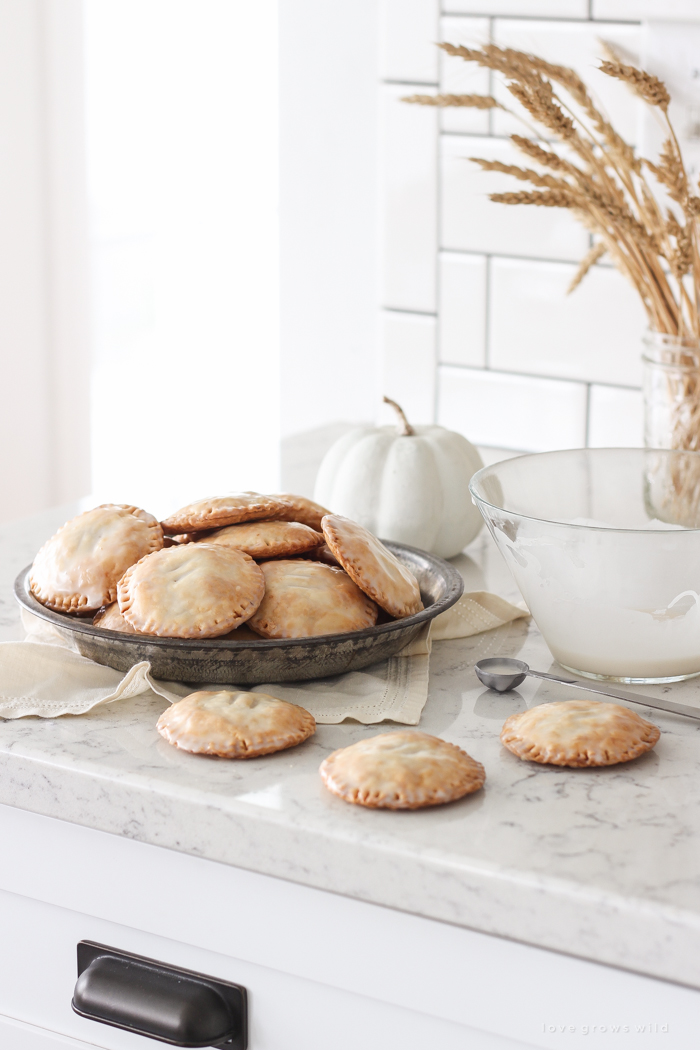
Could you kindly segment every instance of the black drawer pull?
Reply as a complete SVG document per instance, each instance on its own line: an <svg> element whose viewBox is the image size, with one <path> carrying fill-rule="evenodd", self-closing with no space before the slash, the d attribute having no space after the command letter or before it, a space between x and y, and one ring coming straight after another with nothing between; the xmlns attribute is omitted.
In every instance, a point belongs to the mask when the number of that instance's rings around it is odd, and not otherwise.
<svg viewBox="0 0 700 1050"><path fill-rule="evenodd" d="M225 1047L231 1050L247 1050L247 1011L246 990L241 986L88 941L78 943L78 977L72 1001L72 1010L84 1017L179 1047Z"/></svg>

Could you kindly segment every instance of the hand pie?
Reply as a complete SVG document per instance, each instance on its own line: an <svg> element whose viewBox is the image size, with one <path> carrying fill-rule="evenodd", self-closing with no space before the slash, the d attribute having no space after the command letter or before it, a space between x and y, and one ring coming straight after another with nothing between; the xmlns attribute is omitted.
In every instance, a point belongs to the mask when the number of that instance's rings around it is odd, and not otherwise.
<svg viewBox="0 0 700 1050"><path fill-rule="evenodd" d="M240 522L254 520L277 519L291 510L291 504L277 497L267 496L252 492L241 492L222 497L201 500L182 508L164 520L161 524L164 532L169 535L193 532L217 528Z"/></svg>
<svg viewBox="0 0 700 1050"><path fill-rule="evenodd" d="M117 601L100 610L96 613L93 619L93 625L105 629L130 634L142 634L125 620L119 609Z"/></svg>
<svg viewBox="0 0 700 1050"><path fill-rule="evenodd" d="M279 556L288 557L305 552L324 544L323 536L306 525L297 522L277 520L244 523L227 526L206 536L205 543L226 546L241 550L254 559L266 559Z"/></svg>
<svg viewBox="0 0 700 1050"><path fill-rule="evenodd" d="M413 809L450 802L481 788L486 780L483 766L458 747L439 738L418 731L397 731L378 735L333 752L321 764L320 773L326 787L345 801L371 808Z"/></svg>
<svg viewBox="0 0 700 1050"><path fill-rule="evenodd" d="M412 615L423 609L418 583L412 574L385 546L360 524L339 515L329 514L324 517L322 526L328 547L348 574L360 588L392 616L400 618Z"/></svg>
<svg viewBox="0 0 700 1050"><path fill-rule="evenodd" d="M244 623L225 635L219 636L218 641L249 642L261 642L260 636L250 629L247 623Z"/></svg>
<svg viewBox="0 0 700 1050"><path fill-rule="evenodd" d="M327 544L325 543L311 551L310 554L311 558L318 561L331 566L340 567L338 560L333 554Z"/></svg>
<svg viewBox="0 0 700 1050"><path fill-rule="evenodd" d="M210 638L226 634L249 618L261 602L264 592L264 578L261 570L251 558L235 549L199 543L166 548L143 559L125 573L118 586L119 608L126 620L140 632L167 637L192 638Z"/></svg>
<svg viewBox="0 0 700 1050"><path fill-rule="evenodd" d="M104 505L79 515L66 523L44 545L35 558L30 577L30 591L43 605L60 612L83 613L93 612L115 600L118 581L129 567L145 556L163 548L163 534L157 520L142 510L115 505Z"/></svg>
<svg viewBox="0 0 700 1050"><path fill-rule="evenodd" d="M570 700L543 704L509 717L504 723L500 738L505 747L522 759L544 764L575 767L605 766L632 760L652 748L660 737L659 729L636 713L621 705L590 700Z"/></svg>
<svg viewBox="0 0 700 1050"><path fill-rule="evenodd" d="M330 512L319 504L305 497L292 494L284 493L273 497L291 503L291 510L286 512L281 516L281 520L299 522L308 526L320 533L322 518Z"/></svg>
<svg viewBox="0 0 700 1050"><path fill-rule="evenodd" d="M265 579L265 595L259 607L250 620L250 627L264 638L296 638L356 631L375 625L378 608L353 582L343 571L320 563L300 559L263 562L261 566Z"/></svg>
<svg viewBox="0 0 700 1050"><path fill-rule="evenodd" d="M159 525L157 518L148 512L140 508L130 505L116 505L127 511L135 516L152 525ZM108 507L114 505L107 504L102 505L102 507Z"/></svg>
<svg viewBox="0 0 700 1050"><path fill-rule="evenodd" d="M166 545L182 544L194 542L205 539L217 530L208 529L197 532L189 532L170 535L163 538Z"/></svg>
<svg viewBox="0 0 700 1050"><path fill-rule="evenodd" d="M303 708L262 693L202 690L192 693L175 703L159 717L157 731L171 744L187 752L230 758L251 758L285 749L301 743L314 733L316 724L312 715Z"/></svg>

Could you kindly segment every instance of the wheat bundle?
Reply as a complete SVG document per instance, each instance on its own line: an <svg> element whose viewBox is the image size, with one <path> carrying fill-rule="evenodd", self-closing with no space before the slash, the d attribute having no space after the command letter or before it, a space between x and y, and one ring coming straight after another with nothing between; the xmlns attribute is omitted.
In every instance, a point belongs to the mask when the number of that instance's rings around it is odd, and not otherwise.
<svg viewBox="0 0 700 1050"><path fill-rule="evenodd" d="M445 52L496 72L522 109L518 113L489 95L414 95L403 101L439 107L455 106L503 110L526 122L530 135L511 134L511 141L528 159L528 167L471 157L484 170L505 173L535 188L489 195L491 200L509 205L567 208L593 235L592 245L568 287L572 292L605 253L635 287L644 306L651 331L675 338L681 346L700 353L700 251L697 222L700 215L700 199L691 183L668 111L670 96L663 82L650 73L620 61L614 53L598 67L604 73L623 82L660 116L666 129L665 143L655 163L641 156L619 135L595 103L584 81L572 69L545 61L536 55L490 44L477 49L445 43L439 45ZM674 448L700 449L700 370L685 369L679 391L677 375L668 396L678 408L671 439ZM691 355L699 366L700 356Z"/></svg>

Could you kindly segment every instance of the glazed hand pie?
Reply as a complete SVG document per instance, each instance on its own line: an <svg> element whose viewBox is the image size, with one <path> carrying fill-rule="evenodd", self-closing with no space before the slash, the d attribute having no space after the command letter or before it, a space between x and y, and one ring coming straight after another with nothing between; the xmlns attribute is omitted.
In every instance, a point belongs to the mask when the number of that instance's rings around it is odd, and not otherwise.
<svg viewBox="0 0 700 1050"><path fill-rule="evenodd" d="M450 802L481 788L485 781L485 772L482 765L457 746L423 732L397 731L375 736L334 752L325 759L320 768L320 774L327 788L345 801L371 808L413 809Z"/></svg>
<svg viewBox="0 0 700 1050"><path fill-rule="evenodd" d="M278 497L267 496L252 492L241 492L222 497L211 498L198 501L180 509L161 523L164 532L169 535L174 535L224 527L231 524L254 520L277 519L291 511L291 504Z"/></svg>
<svg viewBox="0 0 700 1050"><path fill-rule="evenodd" d="M156 517L143 509L130 505L116 505L151 525L160 525ZM103 507L115 506L115 505L105 504L100 506Z"/></svg>
<svg viewBox="0 0 700 1050"><path fill-rule="evenodd" d="M304 741L314 733L316 724L312 715L303 708L261 693L224 690L214 691L203 690L192 693L175 703L160 716L156 730L171 744L187 752L229 758L251 758L292 747Z"/></svg>
<svg viewBox="0 0 700 1050"><path fill-rule="evenodd" d="M249 556L235 549L199 543L166 548L141 560L125 573L118 586L119 608L126 620L140 632L168 637L191 638L210 638L226 634L250 617L262 601L264 590L264 578L261 570Z"/></svg>
<svg viewBox="0 0 700 1050"><path fill-rule="evenodd" d="M544 764L575 767L606 766L631 760L651 749L661 736L656 726L624 706L590 700L570 700L543 704L509 717L503 725L500 739L506 748L522 759Z"/></svg>
<svg viewBox="0 0 700 1050"><path fill-rule="evenodd" d="M340 567L337 559L333 554L327 544L325 543L310 552L310 557L313 559L331 566Z"/></svg>
<svg viewBox="0 0 700 1050"><path fill-rule="evenodd" d="M282 520L300 522L320 533L322 518L330 512L319 504L305 497L292 494L284 493L273 497L283 500L291 505L291 509L280 516Z"/></svg>
<svg viewBox="0 0 700 1050"><path fill-rule="evenodd" d="M385 546L360 524L339 515L329 514L324 517L322 527L326 542L332 553L355 583L380 606L394 617L401 618L412 615L423 609L418 583L413 575Z"/></svg>
<svg viewBox="0 0 700 1050"><path fill-rule="evenodd" d="M79 515L66 523L41 549L35 559L30 576L30 592L44 605L59 612L80 613L93 612L116 600L117 583L128 568L145 556L163 548L163 534L157 520L141 509L114 505L104 505Z"/></svg>
<svg viewBox="0 0 700 1050"><path fill-rule="evenodd" d="M207 535L205 543L226 546L241 550L255 559L265 559L281 556L291 556L309 551L324 544L323 536L306 525L297 522L278 520L274 521L258 521L231 525Z"/></svg>
<svg viewBox="0 0 700 1050"><path fill-rule="evenodd" d="M377 606L353 582L343 570L306 560L278 560L261 564L265 579L265 595L259 607L250 620L250 627L265 638L297 638L361 630L373 625L377 618Z"/></svg>
<svg viewBox="0 0 700 1050"><path fill-rule="evenodd" d="M125 620L119 609L117 601L98 611L93 618L93 625L105 629L130 634L141 634L134 627Z"/></svg>

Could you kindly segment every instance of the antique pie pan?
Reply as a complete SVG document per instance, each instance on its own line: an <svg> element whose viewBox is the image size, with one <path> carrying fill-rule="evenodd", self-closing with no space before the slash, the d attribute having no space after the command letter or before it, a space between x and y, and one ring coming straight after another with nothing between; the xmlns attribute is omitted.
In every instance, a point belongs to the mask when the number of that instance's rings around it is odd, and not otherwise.
<svg viewBox="0 0 700 1050"><path fill-rule="evenodd" d="M15 582L15 597L24 609L49 623L74 644L82 655L98 663L125 672L140 661L149 661L154 678L181 682L250 685L262 683L314 679L361 669L393 656L416 637L423 625L455 604L463 593L463 580L457 569L446 561L421 550L384 540L386 546L417 578L425 608L415 615L355 632L298 639L243 641L216 639L180 639L125 634L94 627L89 617L81 618L50 610L37 601L29 590L30 565L21 571Z"/></svg>

